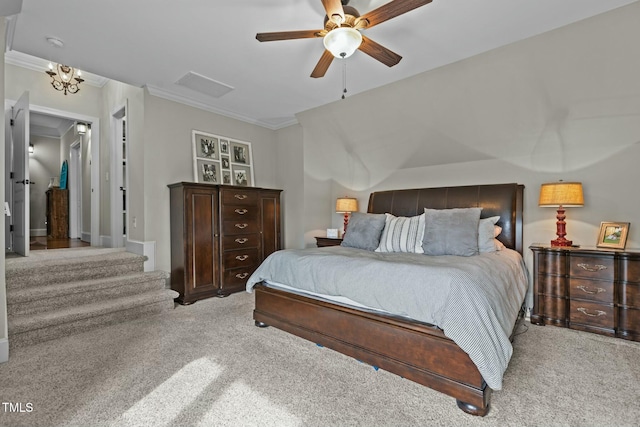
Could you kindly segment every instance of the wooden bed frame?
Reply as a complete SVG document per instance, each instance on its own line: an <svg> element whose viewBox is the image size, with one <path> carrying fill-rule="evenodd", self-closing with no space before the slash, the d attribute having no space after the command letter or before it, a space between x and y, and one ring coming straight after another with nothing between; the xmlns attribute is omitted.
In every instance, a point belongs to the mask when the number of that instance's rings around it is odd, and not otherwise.
<svg viewBox="0 0 640 427"><path fill-rule="evenodd" d="M470 357L438 328L432 325L355 309L267 287L263 283L254 286L255 298L255 308L253 315L256 325L260 327L272 326L283 330L449 395L457 399L458 407L467 413L483 416L489 412L491 392ZM398 216L413 216L422 213L424 208L442 209L449 208L483 207L482 218L500 215L499 224L503 229L499 239L508 247L522 253L523 186L515 184L468 186L385 191L371 193L367 212L376 213L388 212Z"/></svg>

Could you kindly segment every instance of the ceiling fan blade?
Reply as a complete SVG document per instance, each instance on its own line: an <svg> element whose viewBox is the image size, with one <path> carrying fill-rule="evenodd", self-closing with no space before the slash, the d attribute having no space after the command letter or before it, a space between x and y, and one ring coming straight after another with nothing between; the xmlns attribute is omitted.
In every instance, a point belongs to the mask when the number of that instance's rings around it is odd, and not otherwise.
<svg viewBox="0 0 640 427"><path fill-rule="evenodd" d="M313 71L311 74L311 78L318 78L323 77L331 64L334 58L333 54L327 50L325 50Z"/></svg>
<svg viewBox="0 0 640 427"><path fill-rule="evenodd" d="M288 31L278 32L260 33L256 34L256 39L261 42L273 41L286 40L296 39L311 38L321 37L327 32L324 30L303 30L299 31Z"/></svg>
<svg viewBox="0 0 640 427"><path fill-rule="evenodd" d="M376 9L365 14L356 20L355 26L359 28L370 28L383 22L403 14L419 7L423 6L432 2L432 0L393 0Z"/></svg>
<svg viewBox="0 0 640 427"><path fill-rule="evenodd" d="M345 20L344 10L342 4L341 0L322 0L322 3L326 12L327 17L339 25L341 23ZM338 23L336 15L340 17L339 21Z"/></svg>
<svg viewBox="0 0 640 427"><path fill-rule="evenodd" d="M402 58L401 56L388 49L368 38L364 36L362 38L362 42L358 49L386 65L389 67L391 67L399 63Z"/></svg>

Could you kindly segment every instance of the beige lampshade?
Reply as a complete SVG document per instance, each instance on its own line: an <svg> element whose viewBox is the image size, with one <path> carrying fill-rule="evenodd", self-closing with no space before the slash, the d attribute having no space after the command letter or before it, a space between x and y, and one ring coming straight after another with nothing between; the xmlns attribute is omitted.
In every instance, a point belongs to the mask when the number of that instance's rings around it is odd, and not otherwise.
<svg viewBox="0 0 640 427"><path fill-rule="evenodd" d="M539 199L539 206L546 207L556 207L560 206L567 207L582 207L584 204L584 200L582 184L578 182L568 182L559 181L559 182L541 184Z"/></svg>
<svg viewBox="0 0 640 427"><path fill-rule="evenodd" d="M358 211L358 203L357 199L353 198L349 198L345 197L346 198L338 198L336 202L336 213L349 213Z"/></svg>

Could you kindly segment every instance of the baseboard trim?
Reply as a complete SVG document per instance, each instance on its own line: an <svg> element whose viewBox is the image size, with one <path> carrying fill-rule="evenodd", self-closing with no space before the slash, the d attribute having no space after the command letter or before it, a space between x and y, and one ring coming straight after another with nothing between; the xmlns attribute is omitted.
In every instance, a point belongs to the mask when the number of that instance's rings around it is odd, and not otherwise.
<svg viewBox="0 0 640 427"><path fill-rule="evenodd" d="M40 237L45 236L47 235L47 231L46 228L44 229L30 229L30 236L33 237Z"/></svg>
<svg viewBox="0 0 640 427"><path fill-rule="evenodd" d="M111 236L103 235L101 235L100 238L101 246L111 248L112 246L112 241Z"/></svg>
<svg viewBox="0 0 640 427"><path fill-rule="evenodd" d="M8 362L9 358L9 344L8 339L4 338L3 338L1 339L0 340L0 363L3 363Z"/></svg>
<svg viewBox="0 0 640 427"><path fill-rule="evenodd" d="M126 240L126 250L139 255L143 255L147 257L147 261L144 262L144 271L146 272L155 270L155 259L156 241L144 242L130 240Z"/></svg>
<svg viewBox="0 0 640 427"><path fill-rule="evenodd" d="M81 240L84 242L91 242L91 233L89 232L82 232L81 235Z"/></svg>

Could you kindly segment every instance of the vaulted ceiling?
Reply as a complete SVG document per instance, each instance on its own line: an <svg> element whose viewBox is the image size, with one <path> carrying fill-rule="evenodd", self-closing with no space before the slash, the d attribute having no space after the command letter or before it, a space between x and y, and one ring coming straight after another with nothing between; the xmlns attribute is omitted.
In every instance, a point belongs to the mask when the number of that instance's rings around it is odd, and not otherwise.
<svg viewBox="0 0 640 427"><path fill-rule="evenodd" d="M21 13L10 19L8 43L15 54L24 54L77 67L85 71L136 86L145 86L153 94L273 129L277 129L296 122L295 114L341 99L346 62L347 96L375 88L638 1L630 0L439 0L364 31L365 35L402 56L400 63L391 69L359 51L346 60L335 60L323 78L314 79L309 76L325 48L319 38L259 43L254 36L259 32L322 29L324 12L321 0L192 0L180 2L167 2L155 0L87 0L23 0ZM351 0L349 4L363 14L388 2L388 0ZM204 86L195 90L203 81L201 77L218 83L213 86L221 92L206 95ZM46 41L51 37L61 40L65 46L57 48ZM195 79L185 85L178 82L188 78Z"/></svg>

